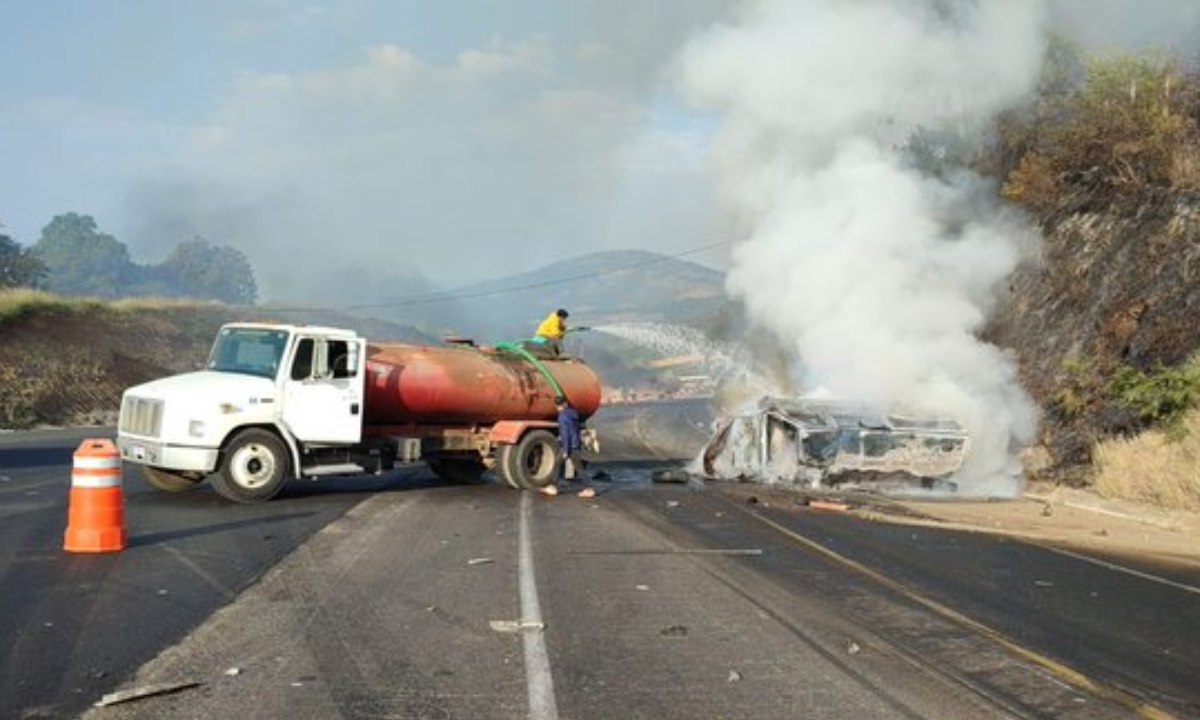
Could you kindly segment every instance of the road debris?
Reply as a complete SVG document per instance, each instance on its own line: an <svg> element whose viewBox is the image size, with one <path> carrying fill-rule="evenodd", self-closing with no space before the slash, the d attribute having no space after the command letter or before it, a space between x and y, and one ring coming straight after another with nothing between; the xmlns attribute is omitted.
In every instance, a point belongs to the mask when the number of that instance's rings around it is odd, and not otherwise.
<svg viewBox="0 0 1200 720"><path fill-rule="evenodd" d="M732 683L740 681L743 677L741 673L735 670L730 670L727 678L727 682Z"/></svg>
<svg viewBox="0 0 1200 720"><path fill-rule="evenodd" d="M683 625L672 625L658 631L660 636L672 638L685 637L688 635L688 628Z"/></svg>
<svg viewBox="0 0 1200 720"><path fill-rule="evenodd" d="M861 650L860 646L852 640L848 642L847 648L847 652L852 655L858 654Z"/></svg>
<svg viewBox="0 0 1200 720"><path fill-rule="evenodd" d="M806 504L809 509L822 511L843 513L849 511L849 507L846 503L810 499Z"/></svg>
<svg viewBox="0 0 1200 720"><path fill-rule="evenodd" d="M494 559L490 557L478 557L468 559L467 564L470 566L482 565L487 564L492 564L494 561Z"/></svg>
<svg viewBox="0 0 1200 720"><path fill-rule="evenodd" d="M203 684L196 681L184 681L171 683L159 683L106 694L99 701L94 704L95 707L106 707L119 704L173 693L186 689L198 687Z"/></svg>
<svg viewBox="0 0 1200 720"><path fill-rule="evenodd" d="M677 500L667 500L664 505L668 508L675 508L680 506L680 502Z"/></svg>
<svg viewBox="0 0 1200 720"><path fill-rule="evenodd" d="M515 621L513 620L493 620L488 623L492 630L497 632L510 634L531 631L539 631L544 630L545 626L544 622L524 620Z"/></svg>
<svg viewBox="0 0 1200 720"><path fill-rule="evenodd" d="M671 468L667 469L661 469L653 471L651 475L652 482L657 483L683 484L688 482L690 478L690 474L686 471L678 468Z"/></svg>
<svg viewBox="0 0 1200 720"><path fill-rule="evenodd" d="M650 588L646 585L642 585L640 584L635 586L636 591L648 591L649 589Z"/></svg>
<svg viewBox="0 0 1200 720"><path fill-rule="evenodd" d="M233 677L240 675L243 671L238 667L230 667L224 671L224 675L228 676Z"/></svg>

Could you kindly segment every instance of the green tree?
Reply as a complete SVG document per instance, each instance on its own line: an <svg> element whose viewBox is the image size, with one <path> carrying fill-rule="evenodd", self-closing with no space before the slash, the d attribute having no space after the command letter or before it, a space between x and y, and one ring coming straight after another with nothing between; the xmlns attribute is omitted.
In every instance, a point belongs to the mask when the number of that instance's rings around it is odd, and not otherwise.
<svg viewBox="0 0 1200 720"><path fill-rule="evenodd" d="M46 265L29 249L23 248L7 235L0 233L0 288L9 288L20 287L39 288L44 284L47 273Z"/></svg>
<svg viewBox="0 0 1200 720"><path fill-rule="evenodd" d="M178 282L179 294L197 298L214 299L233 304L253 304L257 297L257 287L252 267L243 253L233 247L215 245L202 238L197 237L179 244L172 253L159 267Z"/></svg>
<svg viewBox="0 0 1200 720"><path fill-rule="evenodd" d="M48 272L46 287L52 291L68 295L84 295L102 297L118 297L124 295L123 289L132 267L126 246L110 235L100 232L93 217L74 213L55 216L43 230L40 239L32 249L35 256L43 262Z"/></svg>

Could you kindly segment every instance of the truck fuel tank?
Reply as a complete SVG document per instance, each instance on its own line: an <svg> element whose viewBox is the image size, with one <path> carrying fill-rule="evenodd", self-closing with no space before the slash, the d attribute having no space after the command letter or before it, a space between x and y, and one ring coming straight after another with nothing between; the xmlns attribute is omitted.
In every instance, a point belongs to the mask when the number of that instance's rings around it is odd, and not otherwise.
<svg viewBox="0 0 1200 720"><path fill-rule="evenodd" d="M556 418L555 389L534 363L519 354L499 349L464 346L441 347L372 343L367 348L364 422L369 425L393 425L415 423L488 424L503 420L552 420ZM601 385L598 375L582 360L564 357L538 360L560 387L565 397L583 419L593 414L600 405Z"/></svg>

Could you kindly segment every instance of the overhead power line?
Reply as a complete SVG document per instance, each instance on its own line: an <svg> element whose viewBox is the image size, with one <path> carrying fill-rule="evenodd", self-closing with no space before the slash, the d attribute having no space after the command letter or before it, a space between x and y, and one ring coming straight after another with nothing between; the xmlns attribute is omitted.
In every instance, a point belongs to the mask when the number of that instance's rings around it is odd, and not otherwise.
<svg viewBox="0 0 1200 720"><path fill-rule="evenodd" d="M438 292L380 303L349 305L335 308L327 307L276 307L264 308L277 312L302 312L347 311L411 306L435 303L475 299L548 287L589 279L654 265L721 247L732 245L732 241L721 241L670 254L661 255L642 261L605 269L522 284L482 290L469 291L465 289Z"/></svg>

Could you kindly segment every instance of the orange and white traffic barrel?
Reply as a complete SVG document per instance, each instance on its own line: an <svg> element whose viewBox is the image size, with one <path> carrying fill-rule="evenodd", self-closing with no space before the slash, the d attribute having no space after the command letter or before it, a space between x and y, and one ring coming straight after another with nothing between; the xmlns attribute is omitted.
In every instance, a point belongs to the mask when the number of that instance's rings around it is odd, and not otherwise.
<svg viewBox="0 0 1200 720"><path fill-rule="evenodd" d="M122 465L119 453L113 442L107 439L87 439L82 442L73 455L72 481L69 502L68 526L65 533L64 548L67 552L96 553L121 551L126 547L126 533L124 523L124 503L122 487Z"/></svg>

